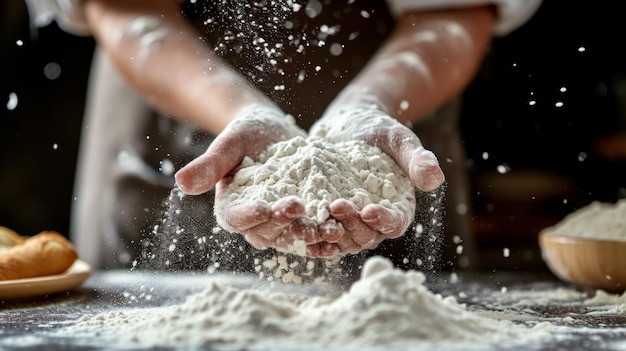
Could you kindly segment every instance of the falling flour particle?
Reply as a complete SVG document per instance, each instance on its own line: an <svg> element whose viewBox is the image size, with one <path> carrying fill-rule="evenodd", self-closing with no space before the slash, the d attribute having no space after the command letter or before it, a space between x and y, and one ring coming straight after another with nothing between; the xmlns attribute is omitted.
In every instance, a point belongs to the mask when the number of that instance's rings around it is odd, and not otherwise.
<svg viewBox="0 0 626 351"><path fill-rule="evenodd" d="M168 175L173 175L175 171L175 167L173 162L171 160L167 159L163 159L160 163L160 171L164 174L170 176Z"/></svg>
<svg viewBox="0 0 626 351"><path fill-rule="evenodd" d="M49 80L54 80L60 77L61 73L61 67L58 63L54 62L48 62L44 67L43 72L46 78L51 79Z"/></svg>
<svg viewBox="0 0 626 351"><path fill-rule="evenodd" d="M256 162L250 158L246 158L228 190L228 200L235 202L261 201L271 203L285 197L294 196L300 199L305 204L306 216L319 225L329 219L329 206L335 199L345 199L351 201L360 210L370 204L378 204L393 210L401 206L411 205L410 214L415 210L415 195L413 187L409 179L393 159L378 148L359 141L347 141L333 144L321 139L297 137L289 140L271 145L259 158ZM218 223L228 226L224 219L218 217Z"/></svg>
<svg viewBox="0 0 626 351"><path fill-rule="evenodd" d="M17 107L18 103L18 97L16 93L12 92L9 94L9 98L7 102L6 107L7 109L12 111L13 110Z"/></svg>
<svg viewBox="0 0 626 351"><path fill-rule="evenodd" d="M527 341L544 337L550 332L543 326L529 327L524 325L483 317L469 311L452 297L445 298L431 292L424 286L425 276L417 271L403 271L394 267L390 261L381 257L373 257L365 263L360 278L348 291L321 296L309 296L280 292L237 288L214 281L204 291L192 295L182 304L162 308L137 310L124 313L116 312L93 316L85 316L60 332L114 345L145 347L174 346L181 348L192 347L217 347L221 349L278 349L304 345L310 349L334 347L360 349L372 347L417 346L427 343L456 344L472 342L493 343L502 340L523 339Z"/></svg>
<svg viewBox="0 0 626 351"><path fill-rule="evenodd" d="M548 230L554 235L585 238L590 238L612 240L626 240L626 198L614 204L610 203L594 202L574 212L567 216L560 222Z"/></svg>

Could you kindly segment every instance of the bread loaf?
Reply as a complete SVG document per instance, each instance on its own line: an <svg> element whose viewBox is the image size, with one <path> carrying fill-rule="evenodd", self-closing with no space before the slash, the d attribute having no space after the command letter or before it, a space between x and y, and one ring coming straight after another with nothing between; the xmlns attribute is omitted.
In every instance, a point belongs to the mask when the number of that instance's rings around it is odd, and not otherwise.
<svg viewBox="0 0 626 351"><path fill-rule="evenodd" d="M63 273L72 265L77 258L77 254L71 243L64 237L57 232L45 231L23 240L18 240L17 244L0 251L0 281L6 280L30 278Z"/></svg>
<svg viewBox="0 0 626 351"><path fill-rule="evenodd" d="M21 236L14 231L6 227L0 226L0 252L8 249L14 246L22 243L26 238Z"/></svg>

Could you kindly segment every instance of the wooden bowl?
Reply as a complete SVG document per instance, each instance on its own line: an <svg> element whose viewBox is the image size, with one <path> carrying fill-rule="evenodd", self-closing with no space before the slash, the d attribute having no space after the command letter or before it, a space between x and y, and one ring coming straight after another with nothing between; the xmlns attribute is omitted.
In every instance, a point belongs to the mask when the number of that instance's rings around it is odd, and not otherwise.
<svg viewBox="0 0 626 351"><path fill-rule="evenodd" d="M543 258L551 271L559 278L565 281L579 285L589 289L599 289L614 293L620 293L626 291L626 241L569 237L555 235L547 231L542 231L539 236L539 242Z"/></svg>

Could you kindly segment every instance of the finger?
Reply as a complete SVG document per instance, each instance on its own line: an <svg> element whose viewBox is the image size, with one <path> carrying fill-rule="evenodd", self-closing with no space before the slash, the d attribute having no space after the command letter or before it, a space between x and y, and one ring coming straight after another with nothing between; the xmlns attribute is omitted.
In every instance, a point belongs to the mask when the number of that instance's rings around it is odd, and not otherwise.
<svg viewBox="0 0 626 351"><path fill-rule="evenodd" d="M231 203L227 206L223 206L219 203L216 204L216 217L220 226L225 229L232 232L238 232L243 234L247 231L262 224L267 222L271 217L271 208L265 201L248 201L246 202L237 202Z"/></svg>
<svg viewBox="0 0 626 351"><path fill-rule="evenodd" d="M289 252L293 252L297 254L304 255L306 254L306 237L312 237L317 230L317 225L310 219L303 217L299 217L289 224L280 234L275 241L275 246ZM296 245L298 241L302 242Z"/></svg>
<svg viewBox="0 0 626 351"><path fill-rule="evenodd" d="M253 227L251 226L245 229L245 233L247 236L254 237L258 237L273 243L279 236L287 233L291 230L295 230L299 227L289 228L305 211L304 204L296 197L286 197L272 204L269 211L270 217L265 221ZM294 238L290 241L293 242Z"/></svg>
<svg viewBox="0 0 626 351"><path fill-rule="evenodd" d="M344 227L335 220L331 219L319 226L319 231L321 239L327 242L331 243L335 243L339 241L345 232Z"/></svg>
<svg viewBox="0 0 626 351"><path fill-rule="evenodd" d="M336 240L330 241L325 241L330 244L334 244L333 247L337 249L337 254L341 254L356 253L362 250L361 246L356 243L351 237L349 232L347 232L342 223L334 220L325 223L323 226L325 226L332 223L332 231L338 231L334 234L336 235ZM321 228L320 232L324 238L327 228ZM323 253L331 248L319 248L321 256ZM335 238L331 237L331 240Z"/></svg>
<svg viewBox="0 0 626 351"><path fill-rule="evenodd" d="M316 244L307 246L307 256L319 258L328 258L343 254L342 250L336 243L321 242Z"/></svg>
<svg viewBox="0 0 626 351"><path fill-rule="evenodd" d="M389 238L394 238L404 234L406 220L404 215L398 211L392 211L385 207L377 204L372 204L365 207L361 212L361 218L364 223L374 230Z"/></svg>
<svg viewBox="0 0 626 351"><path fill-rule="evenodd" d="M270 241L255 235L244 235L244 237L248 243L252 245L255 249L261 250L266 249L272 246L274 241Z"/></svg>
<svg viewBox="0 0 626 351"><path fill-rule="evenodd" d="M377 144L382 150L393 158L409 177L413 185L423 191L431 191L436 189L443 184L445 178L438 161L434 153L424 148L420 140L414 132L404 126L394 125L389 127L388 131L377 138Z"/></svg>
<svg viewBox="0 0 626 351"><path fill-rule="evenodd" d="M427 192L432 191L440 187L446 179L436 157L431 151L427 150L420 146L417 148L410 151L406 151L401 157L407 163L406 170L412 183L419 189Z"/></svg>
<svg viewBox="0 0 626 351"><path fill-rule="evenodd" d="M208 191L213 188L218 181L224 177L240 164L244 157L244 149L240 140L235 134L223 133L218 136L209 147L205 153L193 160L178 171L175 175L176 184L185 194L192 195L197 195Z"/></svg>
<svg viewBox="0 0 626 351"><path fill-rule="evenodd" d="M295 196L287 196L289 197L282 198L272 204L271 208L272 210L272 223L277 227L283 227L289 224L294 221L298 217L304 215L305 211L305 206L299 198Z"/></svg>
<svg viewBox="0 0 626 351"><path fill-rule="evenodd" d="M347 234L351 239L353 241L362 248L369 248L376 242L377 236L377 232L371 228L361 220L357 208L351 202L341 199L333 201L329 207L331 215L342 224Z"/></svg>
<svg viewBox="0 0 626 351"><path fill-rule="evenodd" d="M365 248L360 245L356 243L348 233L345 234L347 235L342 236L338 242L334 243L339 248L339 252L342 254L357 253L363 250Z"/></svg>
<svg viewBox="0 0 626 351"><path fill-rule="evenodd" d="M289 225L287 231L283 231L283 236L291 236L293 241L300 239L304 241L307 245L317 243L323 241L316 225L310 220L303 217L299 218L305 214L305 207L301 199L295 196L288 196L277 201L272 207L273 214L272 217L272 223L278 227L284 227Z"/></svg>

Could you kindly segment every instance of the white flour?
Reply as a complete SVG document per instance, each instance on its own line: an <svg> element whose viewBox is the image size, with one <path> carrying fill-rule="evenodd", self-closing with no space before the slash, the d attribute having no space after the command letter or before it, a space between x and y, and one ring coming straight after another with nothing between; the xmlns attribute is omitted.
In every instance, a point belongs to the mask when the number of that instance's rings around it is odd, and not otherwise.
<svg viewBox="0 0 626 351"><path fill-rule="evenodd" d="M592 298L585 300L585 304L590 305L626 305L626 292L620 295L618 294L613 294L606 292L602 290L597 290Z"/></svg>
<svg viewBox="0 0 626 351"><path fill-rule="evenodd" d="M626 240L626 198L614 203L604 203L596 201L574 212L567 216L560 222L549 230L556 235L580 238L589 238L611 240ZM584 301L585 305L603 307L602 311L597 311L594 313L622 313L626 312L626 293L621 295L611 294L601 290L597 290L594 296Z"/></svg>
<svg viewBox="0 0 626 351"><path fill-rule="evenodd" d="M574 212L566 217L555 226L551 228L551 232L556 235L585 238L590 238L614 240L626 240L626 198L614 204L608 203L594 202Z"/></svg>
<svg viewBox="0 0 626 351"><path fill-rule="evenodd" d="M271 202L289 196L297 196L305 202L307 215L319 225L329 218L328 206L333 200L341 198L350 200L360 209L369 204L380 204L391 209L399 203L414 202L414 189L409 179L391 157L384 153L378 148L359 141L348 141L332 144L322 139L297 137L289 140L271 145L259 158L257 162L247 157L242 164L242 168L238 171L230 188L230 196L233 201L245 201L260 200Z"/></svg>
<svg viewBox="0 0 626 351"><path fill-rule="evenodd" d="M229 349L287 349L295 347L313 349L328 347L340 347L344 349L356 349L401 346L409 346L413 349L433 344L467 345L478 341L484 346L502 340L536 340L547 336L548 330L544 324L533 327L482 317L467 310L453 298L445 298L432 293L423 285L425 278L422 273L415 271L404 271L394 268L389 260L375 256L366 262L360 279L345 293L325 296L305 296L270 291L241 289L214 282L205 290L189 297L183 304L152 310L141 309L128 313L117 312L83 318L74 325L65 329L63 333L97 339L110 345L119 345L143 347L174 346L183 348L205 346Z"/></svg>
<svg viewBox="0 0 626 351"><path fill-rule="evenodd" d="M594 296L584 301L584 304L590 306L594 309L594 314L603 314L607 313L612 314L626 314L626 292L619 294L614 294L608 293L602 290L597 290Z"/></svg>
<svg viewBox="0 0 626 351"><path fill-rule="evenodd" d="M256 162L249 158L244 159L241 168L236 174L226 196L230 202L252 202L259 201L271 203L283 198L292 196L301 199L305 205L306 216L319 225L329 219L329 206L335 199L345 199L354 203L359 210L370 204L379 204L394 211L406 211L412 214L415 210L415 196L414 187L404 172L391 157L378 148L359 141L348 141L337 143L330 143L322 139L297 137L274 144L261 154ZM225 219L218 215L217 220L219 225L226 229L230 227ZM410 215L402 231L407 229L412 219Z"/></svg>

